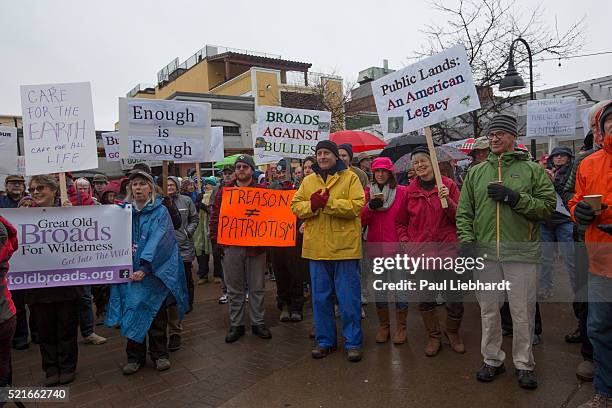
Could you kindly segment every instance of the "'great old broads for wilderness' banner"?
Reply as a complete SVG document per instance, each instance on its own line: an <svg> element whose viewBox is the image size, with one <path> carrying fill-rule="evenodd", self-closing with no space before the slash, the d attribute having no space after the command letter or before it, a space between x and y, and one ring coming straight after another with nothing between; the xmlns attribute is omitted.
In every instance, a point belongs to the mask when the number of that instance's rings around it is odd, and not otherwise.
<svg viewBox="0 0 612 408"><path fill-rule="evenodd" d="M10 268L7 278L10 290L45 287L115 283L128 281L132 270L131 224L132 219L130 206L124 208L114 205L99 206L3 209L3 216L17 229L19 248L10 259Z"/></svg>

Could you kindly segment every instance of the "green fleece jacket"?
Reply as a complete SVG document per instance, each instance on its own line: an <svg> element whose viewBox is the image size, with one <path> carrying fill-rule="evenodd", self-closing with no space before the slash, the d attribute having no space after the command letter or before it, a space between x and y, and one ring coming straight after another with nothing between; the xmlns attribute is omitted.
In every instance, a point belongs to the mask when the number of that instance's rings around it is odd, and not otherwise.
<svg viewBox="0 0 612 408"><path fill-rule="evenodd" d="M544 221L552 215L556 206L556 197L554 187L543 168L536 163L530 161L527 153L521 151L505 152L499 156L491 152L486 161L471 168L468 172L463 185L457 209L456 222L458 237L461 242L476 242L481 251L479 255L486 253L488 258L504 261L533 262L540 262L539 233L539 222ZM503 180L503 185L519 193L520 197L514 208L506 203L499 203L499 228L500 246L497 245L497 203L488 196L487 189L489 182Z"/></svg>

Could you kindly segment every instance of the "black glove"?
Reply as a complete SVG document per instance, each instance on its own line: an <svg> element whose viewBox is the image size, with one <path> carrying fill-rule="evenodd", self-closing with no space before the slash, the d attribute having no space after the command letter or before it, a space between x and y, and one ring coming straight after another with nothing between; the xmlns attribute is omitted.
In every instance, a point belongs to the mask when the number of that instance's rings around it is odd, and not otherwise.
<svg viewBox="0 0 612 408"><path fill-rule="evenodd" d="M370 200L368 205L371 210L375 210L379 208L383 207L384 203L382 199L380 198L374 198Z"/></svg>
<svg viewBox="0 0 612 408"><path fill-rule="evenodd" d="M590 204L584 201L579 201L574 210L574 215L578 223L582 225L589 225L593 222L595 218L595 214L593 209Z"/></svg>
<svg viewBox="0 0 612 408"><path fill-rule="evenodd" d="M459 245L459 252L461 257L466 258L475 258L476 252L475 247L476 243L474 242L461 242Z"/></svg>
<svg viewBox="0 0 612 408"><path fill-rule="evenodd" d="M612 224L600 224L596 226L602 231L610 235L612 235Z"/></svg>
<svg viewBox="0 0 612 408"><path fill-rule="evenodd" d="M519 202L520 194L509 188L502 185L498 183L492 183L488 185L487 190L489 197L495 201L500 202L506 203L513 207Z"/></svg>

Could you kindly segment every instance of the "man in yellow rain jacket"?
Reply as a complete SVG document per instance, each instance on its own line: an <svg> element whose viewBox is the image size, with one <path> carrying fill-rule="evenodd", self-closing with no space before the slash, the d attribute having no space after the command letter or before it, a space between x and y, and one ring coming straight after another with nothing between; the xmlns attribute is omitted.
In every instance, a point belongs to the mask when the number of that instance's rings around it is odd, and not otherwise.
<svg viewBox="0 0 612 408"><path fill-rule="evenodd" d="M362 344L359 262L361 255L361 233L360 212L365 203L364 191L358 177L346 167L339 157L337 145L333 142L326 140L318 143L316 147L316 164L312 166L314 173L309 175L304 179L291 204L293 212L305 222L302 257L310 260L309 265L311 278L313 305L317 346L312 352L313 358L324 358L337 347L337 340L333 294L335 293L338 302L342 324L342 334L345 340L348 361L360 361Z"/></svg>

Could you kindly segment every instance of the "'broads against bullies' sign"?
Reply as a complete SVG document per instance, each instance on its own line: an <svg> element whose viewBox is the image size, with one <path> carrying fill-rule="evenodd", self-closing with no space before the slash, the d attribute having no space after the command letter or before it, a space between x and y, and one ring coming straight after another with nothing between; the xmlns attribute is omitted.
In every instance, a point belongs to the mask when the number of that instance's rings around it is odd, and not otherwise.
<svg viewBox="0 0 612 408"><path fill-rule="evenodd" d="M390 139L406 133L438 123L448 119L480 108L479 99L472 78L471 69L467 59L465 48L461 43L455 46L412 65L383 77L373 82L372 87L380 122L385 139Z"/></svg>
<svg viewBox="0 0 612 408"><path fill-rule="evenodd" d="M96 139L91 94L91 88L89 83L65 83L63 84L37 85L21 86L21 93L26 171L26 175L32 175L92 169L98 168Z"/></svg>
<svg viewBox="0 0 612 408"><path fill-rule="evenodd" d="M7 276L8 283L10 290L45 287L115 283L128 281L132 270L131 215L131 208L112 205L57 208L41 208L3 209L3 215L17 230L19 247L10 260L11 267Z"/></svg>
<svg viewBox="0 0 612 408"><path fill-rule="evenodd" d="M316 144L320 141L329 139L331 112L266 106L259 106L256 113L257 118L256 129L253 133L254 153L260 156L270 156L277 155L290 158L304 158L315 153Z"/></svg>
<svg viewBox="0 0 612 408"><path fill-rule="evenodd" d="M145 159L150 160L179 160L185 162L204 162L210 148L211 132L211 107L210 103L151 100L147 100L136 98L119 98L119 116L120 148L121 158Z"/></svg>

